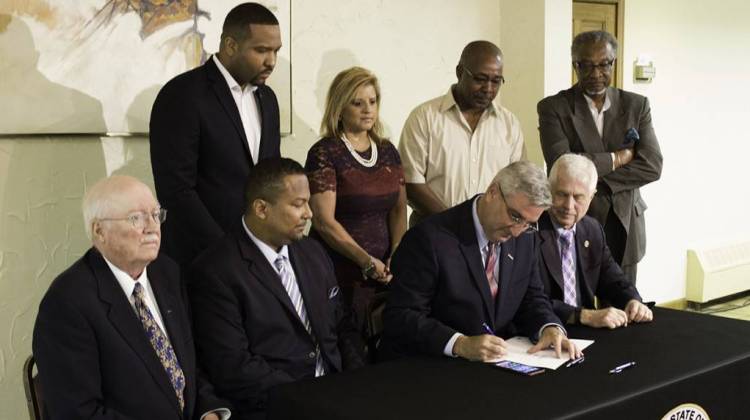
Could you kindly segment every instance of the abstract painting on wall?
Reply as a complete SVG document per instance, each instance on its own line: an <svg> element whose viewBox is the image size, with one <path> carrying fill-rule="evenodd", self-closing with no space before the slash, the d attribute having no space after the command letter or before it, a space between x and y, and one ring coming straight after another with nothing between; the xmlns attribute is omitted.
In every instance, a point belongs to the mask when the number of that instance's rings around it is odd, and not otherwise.
<svg viewBox="0 0 750 420"><path fill-rule="evenodd" d="M201 64L218 50L223 20L230 9L243 1L239 0L0 0L0 134L57 134L90 133L95 134L146 133L153 101L161 86L174 76ZM276 92L281 110L281 134L291 133L290 0L259 0L279 18L283 46L274 71L268 83Z"/></svg>

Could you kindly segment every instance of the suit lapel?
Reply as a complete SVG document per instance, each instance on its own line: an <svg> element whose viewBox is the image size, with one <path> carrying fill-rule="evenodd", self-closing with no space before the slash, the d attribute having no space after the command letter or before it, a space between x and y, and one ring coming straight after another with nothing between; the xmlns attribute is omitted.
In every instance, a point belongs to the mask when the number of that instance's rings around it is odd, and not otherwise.
<svg viewBox="0 0 750 420"><path fill-rule="evenodd" d="M187 383L191 383L194 379L184 364L187 359L185 344L185 339L190 333L184 330L181 318L182 313L180 309L179 298L172 293L168 287L167 279L156 260L148 268L148 275L151 286L170 342L174 350L181 367ZM191 387L185 386L184 393L186 409L194 397L190 391Z"/></svg>
<svg viewBox="0 0 750 420"><path fill-rule="evenodd" d="M213 90L216 95L218 100L222 107L229 117L242 143L242 146L246 153L246 156L251 156L248 143L238 109L225 78L221 73L216 65L213 61L213 58L209 58L204 65Z"/></svg>
<svg viewBox="0 0 750 420"><path fill-rule="evenodd" d="M261 130L259 150L257 160L259 161L269 154L267 149L272 146L269 141L265 141L270 124L267 124L266 119L266 115L264 109L264 96L263 92L264 86L259 86L254 93L254 96L258 109L261 126Z"/></svg>
<svg viewBox="0 0 750 420"><path fill-rule="evenodd" d="M502 310L505 306L508 299L509 293L512 287L515 252L515 238L502 243L498 259L498 263L500 264L499 273L499 283L498 298L495 307L495 320L500 320L502 315Z"/></svg>
<svg viewBox="0 0 750 420"><path fill-rule="evenodd" d="M311 328L312 332L315 337L321 337L321 323L325 317L321 312L325 307L324 302L319 301L321 297L327 298L326 293L319 293L319 288L316 284L325 284L316 282L316 280L310 273L306 264L303 263L307 260L299 253L299 248L291 244L289 248L290 261L294 270L296 279L304 302L307 315Z"/></svg>
<svg viewBox="0 0 750 420"><path fill-rule="evenodd" d="M617 89L609 87L607 93L611 104L609 109L604 114L603 140L607 149L613 151L619 149L624 141L626 129L623 125L627 121L623 117L625 109L621 103L619 92Z"/></svg>
<svg viewBox="0 0 750 420"><path fill-rule="evenodd" d="M564 290L564 282L562 274L562 263L557 243L556 235L554 229L548 229L540 230L540 236L542 240L540 246L544 262L551 276L561 289L559 290Z"/></svg>
<svg viewBox="0 0 750 420"><path fill-rule="evenodd" d="M582 92L577 85L572 90L573 111L572 122L574 127L583 146L584 151L590 153L603 152L605 150L589 107L587 102L584 97Z"/></svg>
<svg viewBox="0 0 750 420"><path fill-rule="evenodd" d="M237 239L241 254L248 264L250 274L273 295L279 302L289 313L290 317L295 320L302 329L306 330L293 306L289 295L284 287L278 274L272 266L267 261L265 256L252 241L244 231Z"/></svg>
<svg viewBox="0 0 750 420"><path fill-rule="evenodd" d="M109 305L108 317L114 328L118 331L122 338L142 361L167 398L171 401L174 408L180 413L179 404L173 388L164 368L146 335L142 325L128 299L101 255L92 249L89 253L89 262L97 280L100 299Z"/></svg>
<svg viewBox="0 0 750 420"><path fill-rule="evenodd" d="M584 218L576 224L576 247L577 265L576 276L582 276L576 280L580 290L582 302L584 306L593 305L593 298L594 294L590 287L588 276L591 263L591 254L590 241L591 235Z"/></svg>
<svg viewBox="0 0 750 420"><path fill-rule="evenodd" d="M494 324L494 318L492 315L494 312L494 303L492 299L488 281L485 272L473 222L472 210L473 200L466 201L464 211L459 213L459 228L458 235L460 243L459 246L468 266L472 278L480 294L483 304L487 320Z"/></svg>

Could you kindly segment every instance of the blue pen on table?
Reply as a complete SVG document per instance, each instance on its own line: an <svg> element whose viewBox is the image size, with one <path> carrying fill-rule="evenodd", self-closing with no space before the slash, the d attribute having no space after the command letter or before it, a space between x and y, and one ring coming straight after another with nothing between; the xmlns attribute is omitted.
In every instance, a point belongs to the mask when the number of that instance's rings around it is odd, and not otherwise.
<svg viewBox="0 0 750 420"><path fill-rule="evenodd" d="M582 356L578 358L570 361L566 364L566 368L570 368L571 367L582 363L585 361L585 357L583 356Z"/></svg>
<svg viewBox="0 0 750 420"><path fill-rule="evenodd" d="M610 374L615 374L619 373L628 368L636 366L636 362L632 361L621 365L614 368L609 371Z"/></svg>

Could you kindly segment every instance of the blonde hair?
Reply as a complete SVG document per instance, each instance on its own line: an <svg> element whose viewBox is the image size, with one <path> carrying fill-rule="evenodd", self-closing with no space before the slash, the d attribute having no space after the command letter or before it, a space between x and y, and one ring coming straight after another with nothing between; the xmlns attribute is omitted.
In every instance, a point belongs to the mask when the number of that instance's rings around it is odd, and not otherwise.
<svg viewBox="0 0 750 420"><path fill-rule="evenodd" d="M381 95L379 83L377 78L373 73L366 69L361 67L353 67L342 71L336 76L332 82L326 97L326 105L320 129L320 133L322 137L330 137L338 139L342 136L343 132L342 116L344 109L351 101L360 87L371 85L375 90L377 103L379 112ZM368 133L373 140L379 144L386 139L383 138L383 128L378 115L373 126Z"/></svg>

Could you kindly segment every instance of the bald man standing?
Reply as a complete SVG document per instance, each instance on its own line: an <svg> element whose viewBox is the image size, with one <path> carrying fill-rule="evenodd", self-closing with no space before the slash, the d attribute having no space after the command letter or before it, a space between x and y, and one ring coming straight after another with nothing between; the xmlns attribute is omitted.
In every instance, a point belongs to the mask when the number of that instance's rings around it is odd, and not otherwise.
<svg viewBox="0 0 750 420"><path fill-rule="evenodd" d="M442 211L464 201L485 190L500 169L525 157L525 149L519 121L511 112L495 102L500 86L504 83L502 51L490 41L474 41L465 46L456 69L457 83L451 86L447 93L421 104L411 112L402 131L399 146L406 182L407 198L413 211L410 221L410 227L425 217Z"/></svg>

